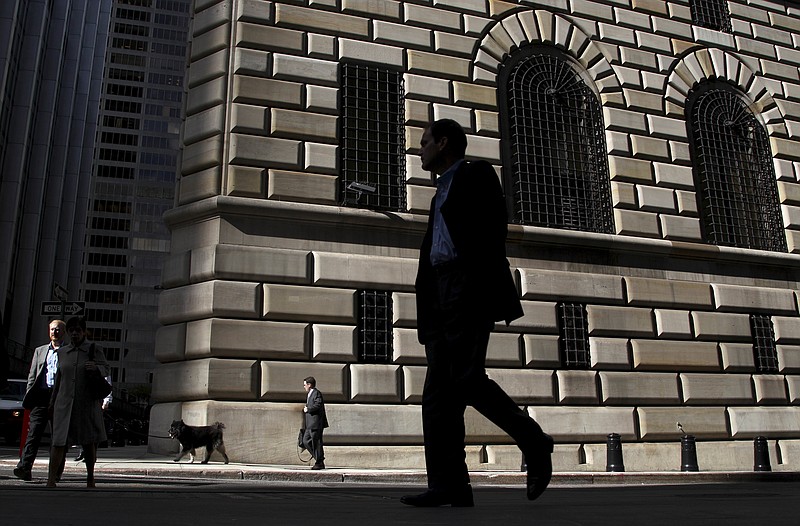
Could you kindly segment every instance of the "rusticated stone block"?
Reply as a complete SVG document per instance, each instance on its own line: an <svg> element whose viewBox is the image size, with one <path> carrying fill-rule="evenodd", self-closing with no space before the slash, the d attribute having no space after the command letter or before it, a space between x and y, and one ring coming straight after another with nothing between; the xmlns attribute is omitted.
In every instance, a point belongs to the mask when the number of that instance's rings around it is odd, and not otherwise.
<svg viewBox="0 0 800 526"><path fill-rule="evenodd" d="M528 407L529 414L540 424L544 431L552 436L558 442L570 442L583 443L591 441L605 441L608 433L617 433L621 435L622 440L631 441L636 439L634 423L635 416L633 407L540 407Z"/></svg>
<svg viewBox="0 0 800 526"><path fill-rule="evenodd" d="M310 252L308 251L218 244L213 246L193 250L191 254L191 281L204 281L214 279L263 281L297 283L310 283L310 275L307 263Z"/></svg>
<svg viewBox="0 0 800 526"><path fill-rule="evenodd" d="M355 291L347 289L338 289L318 287L306 287L266 284L263 287L263 316L267 319L294 321L306 321L355 324Z"/></svg>
<svg viewBox="0 0 800 526"><path fill-rule="evenodd" d="M333 401L346 401L348 397L348 389L345 380L347 364L335 363L281 362L275 361L263 361L259 363L261 368L260 391L260 399L274 401L288 401L305 403L307 395L302 387L303 379L309 376L315 376L317 386L323 394L326 403Z"/></svg>
<svg viewBox="0 0 800 526"><path fill-rule="evenodd" d="M711 374L693 373L680 375L680 381L682 386L684 402L689 405L724 405L753 403L753 389L750 375L740 374Z"/></svg>
<svg viewBox="0 0 800 526"><path fill-rule="evenodd" d="M522 460L521 450L515 445L487 445L485 449L486 461L479 469L495 471L519 471ZM555 445L552 457L553 468L554 472L571 472L582 471L586 465L581 463L580 445L574 444Z"/></svg>
<svg viewBox="0 0 800 526"><path fill-rule="evenodd" d="M180 324L161 326L156 332L154 356L159 362L164 363L185 360L186 332L186 323L178 323Z"/></svg>
<svg viewBox="0 0 800 526"><path fill-rule="evenodd" d="M315 361L338 362L355 362L357 359L356 352L356 328L352 326L314 324L312 328L312 357Z"/></svg>
<svg viewBox="0 0 800 526"><path fill-rule="evenodd" d="M221 178L219 166L212 168L191 174L184 173L182 178L179 181L179 204L186 204L206 198L216 196L221 194L220 185Z"/></svg>
<svg viewBox="0 0 800 526"><path fill-rule="evenodd" d="M520 350L520 338L519 334L507 333L492 333L490 337L487 351L486 364L491 367L501 367L505 366L518 367L521 365Z"/></svg>
<svg viewBox="0 0 800 526"><path fill-rule="evenodd" d="M622 302L624 298L622 280L620 276L610 275L544 270L523 268L519 270L522 299L551 299L556 298L577 301L601 301L605 303Z"/></svg>
<svg viewBox="0 0 800 526"><path fill-rule="evenodd" d="M633 354L633 365L635 370L688 371L711 371L720 369L719 359L716 342L694 342L659 340L641 340L635 339L631 341Z"/></svg>
<svg viewBox="0 0 800 526"><path fill-rule="evenodd" d="M777 375L757 374L753 376L753 381L755 392L756 404L787 404L787 395L785 381L783 375Z"/></svg>
<svg viewBox="0 0 800 526"><path fill-rule="evenodd" d="M650 309L623 307L588 305L587 311L589 334L593 336L610 336L651 337L655 336L652 312Z"/></svg>
<svg viewBox="0 0 800 526"><path fill-rule="evenodd" d="M800 404L800 376L786 376L786 380L788 391L788 399L790 404L796 405Z"/></svg>
<svg viewBox="0 0 800 526"><path fill-rule="evenodd" d="M557 368L561 364L559 349L559 337L554 335L543 335L523 334L524 360L524 366L538 368Z"/></svg>
<svg viewBox="0 0 800 526"><path fill-rule="evenodd" d="M408 403L420 403L422 399L422 395L427 371L427 367L419 366L404 366L401 368L402 380L402 401Z"/></svg>
<svg viewBox="0 0 800 526"><path fill-rule="evenodd" d="M400 402L399 375L400 366L384 364L350 364L350 400L357 403L366 402Z"/></svg>
<svg viewBox="0 0 800 526"><path fill-rule="evenodd" d="M426 364L425 347L418 342L417 333L416 329L408 329L396 328L393 332L394 337L393 342L393 363L404 364L408 363L415 364Z"/></svg>
<svg viewBox="0 0 800 526"><path fill-rule="evenodd" d="M553 373L549 371L541 371L526 369L493 369L486 370L489 377L501 386L512 399L519 404L550 404L554 403L553 380Z"/></svg>
<svg viewBox="0 0 800 526"><path fill-rule="evenodd" d="M691 325L691 321L689 311L680 310L654 309L655 320L656 324L656 333L659 338L688 339L692 338Z"/></svg>
<svg viewBox="0 0 800 526"><path fill-rule="evenodd" d="M699 439L715 439L728 438L727 421L725 407L638 407L637 411L641 436L641 440L678 440L684 432L693 435ZM679 422L683 428L683 433L678 427Z"/></svg>
<svg viewBox="0 0 800 526"><path fill-rule="evenodd" d="M755 367L754 360L753 348L752 344L738 343L728 343L724 342L719 344L722 361L723 370L727 373L736 372L753 372Z"/></svg>
<svg viewBox="0 0 800 526"><path fill-rule="evenodd" d="M796 373L800 372L800 346L792 345L778 345L776 346L779 368L780 373Z"/></svg>
<svg viewBox="0 0 800 526"><path fill-rule="evenodd" d="M186 323L186 358L238 358L299 360L308 359L308 325L303 323L287 323L256 320L238 320L213 318Z"/></svg>
<svg viewBox="0 0 800 526"><path fill-rule="evenodd" d="M601 401L606 404L623 405L676 405L680 403L680 398L678 390L677 375L670 373L652 373L610 372L600 371L599 375L601 387Z"/></svg>
<svg viewBox="0 0 800 526"><path fill-rule="evenodd" d="M345 285L356 287L360 285L377 288L388 287L395 289L402 286L411 291L416 277L418 263L416 259L368 255L315 252L311 254L313 258L313 282L318 285L333 286Z"/></svg>
<svg viewBox="0 0 800 526"><path fill-rule="evenodd" d="M222 156L222 145L223 141L221 136L213 136L186 146L183 151L181 171L186 174L191 174L217 166L221 164Z"/></svg>
<svg viewBox="0 0 800 526"><path fill-rule="evenodd" d="M210 358L206 359L163 364L156 370L152 386L152 396L155 401L166 400L174 401L183 400L198 400L220 398L236 400L256 400L258 396L256 388L259 376L258 361Z"/></svg>
<svg viewBox="0 0 800 526"><path fill-rule="evenodd" d="M713 284L711 286L714 295L715 305L718 310L744 312L770 312L786 314L797 313L794 296L793 290L756 287Z"/></svg>
<svg viewBox="0 0 800 526"><path fill-rule="evenodd" d="M268 170L267 197L271 199L333 205L337 202L337 194L338 180L336 176L321 174L313 174L305 172L280 170Z"/></svg>
<svg viewBox="0 0 800 526"><path fill-rule="evenodd" d="M618 209L614 209L614 221L617 234L641 237L656 238L660 237L659 224L659 216L653 213Z"/></svg>
<svg viewBox="0 0 800 526"><path fill-rule="evenodd" d="M523 332L530 332L540 334L556 334L558 330L556 311L556 304L552 302L522 301L523 317L513 321L507 328L504 322L500 322L496 324L495 329L500 331L507 330L511 330Z"/></svg>
<svg viewBox="0 0 800 526"><path fill-rule="evenodd" d="M557 389L558 403L563 404L597 404L599 400L597 388L597 373L593 371L569 370L558 370L556 374L558 390Z"/></svg>
<svg viewBox="0 0 800 526"><path fill-rule="evenodd" d="M370 445L413 444L418 445L422 443L422 422L419 405L355 404L339 404L326 407L327 416L331 426L325 430L326 447L330 439L330 444L365 444Z"/></svg>
<svg viewBox="0 0 800 526"><path fill-rule="evenodd" d="M613 338L603 338L589 337L591 367L594 369L618 369L627 370L631 369L629 339Z"/></svg>
<svg viewBox="0 0 800 526"><path fill-rule="evenodd" d="M696 338L700 340L709 340L716 341L720 340L749 341L751 338L751 332L749 316L744 314L704 312L692 311L691 316Z"/></svg>
<svg viewBox="0 0 800 526"><path fill-rule="evenodd" d="M732 437L737 439L750 438L763 435L771 438L796 437L800 432L800 407L728 407Z"/></svg>
<svg viewBox="0 0 800 526"><path fill-rule="evenodd" d="M163 324L168 324L211 317L258 318L260 314L259 304L261 300L260 284L256 283L214 280L163 291L159 297L159 321Z"/></svg>
<svg viewBox="0 0 800 526"><path fill-rule="evenodd" d="M712 307L712 295L710 286L706 283L647 278L629 277L625 276L624 280L628 303L632 305L656 305L675 308L689 308L696 309L700 307Z"/></svg>
<svg viewBox="0 0 800 526"><path fill-rule="evenodd" d="M800 318L796 317L791 317L773 316L772 319L776 342L783 344L796 344L800 343Z"/></svg>
<svg viewBox="0 0 800 526"><path fill-rule="evenodd" d="M230 166L228 171L226 195L244 197L263 198L265 193L266 181L266 176L264 168L256 168L240 166Z"/></svg>
<svg viewBox="0 0 800 526"><path fill-rule="evenodd" d="M398 327L415 327L417 316L416 307L416 296L410 293L396 292L392 292L392 304L393 326Z"/></svg>

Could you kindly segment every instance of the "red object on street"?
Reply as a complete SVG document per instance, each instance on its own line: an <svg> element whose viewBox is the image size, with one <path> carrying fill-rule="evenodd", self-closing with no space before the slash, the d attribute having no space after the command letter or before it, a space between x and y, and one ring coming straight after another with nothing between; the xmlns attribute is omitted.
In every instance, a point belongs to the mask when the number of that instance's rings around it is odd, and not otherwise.
<svg viewBox="0 0 800 526"><path fill-rule="evenodd" d="M23 450L27 437L29 425L29 417L30 411L25 408L24 412L20 438L19 453L21 459Z"/></svg>

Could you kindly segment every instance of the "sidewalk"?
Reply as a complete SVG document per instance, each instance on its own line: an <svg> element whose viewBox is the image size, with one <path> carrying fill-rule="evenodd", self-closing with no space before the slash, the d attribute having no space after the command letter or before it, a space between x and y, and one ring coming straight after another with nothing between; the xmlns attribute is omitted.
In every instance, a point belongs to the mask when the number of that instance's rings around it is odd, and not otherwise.
<svg viewBox="0 0 800 526"><path fill-rule="evenodd" d="M147 445L99 449L95 472L98 477L105 475L189 479L252 480L289 483L338 483L410 486L426 486L426 476L423 470L366 469L330 466L327 470L313 471L308 467L231 463L227 465L214 459L208 464L190 463L187 456L179 463L172 462L172 457L147 453ZM800 481L800 472L633 472L617 473L595 472L554 472L551 485L557 487L599 485L660 485L770 481ZM474 471L469 473L474 486L524 486L526 473L505 471ZM68 455L64 473L85 476L84 464L73 460L77 450L73 448ZM5 453L0 455L0 474L13 477L12 471L18 460L18 456ZM46 478L48 456L46 447L41 450L33 470L34 478Z"/></svg>

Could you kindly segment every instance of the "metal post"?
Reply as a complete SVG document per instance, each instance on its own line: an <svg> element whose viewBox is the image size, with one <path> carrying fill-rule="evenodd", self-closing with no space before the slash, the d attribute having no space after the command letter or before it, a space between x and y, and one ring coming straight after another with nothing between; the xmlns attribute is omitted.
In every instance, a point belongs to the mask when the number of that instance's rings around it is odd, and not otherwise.
<svg viewBox="0 0 800 526"><path fill-rule="evenodd" d="M772 471L769 456L769 446L766 437L762 436L757 436L754 440L754 471Z"/></svg>
<svg viewBox="0 0 800 526"><path fill-rule="evenodd" d="M697 460L696 447L696 440L694 435L683 435L681 438L681 471L688 472L695 472L699 471L699 468Z"/></svg>
<svg viewBox="0 0 800 526"><path fill-rule="evenodd" d="M606 472L625 472L623 461L621 438L619 434L615 433L612 433L607 436L607 461Z"/></svg>

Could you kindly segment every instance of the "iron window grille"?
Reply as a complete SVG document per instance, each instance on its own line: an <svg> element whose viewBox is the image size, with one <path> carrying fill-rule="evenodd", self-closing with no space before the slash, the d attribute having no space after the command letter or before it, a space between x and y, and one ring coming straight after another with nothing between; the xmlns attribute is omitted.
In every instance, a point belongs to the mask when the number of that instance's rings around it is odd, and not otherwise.
<svg viewBox="0 0 800 526"><path fill-rule="evenodd" d="M690 3L692 19L693 24L699 26L728 33L732 33L732 28L728 6L726 0L692 0Z"/></svg>
<svg viewBox="0 0 800 526"><path fill-rule="evenodd" d="M500 77L503 139L508 203L513 223L603 233L613 233L613 223L604 129L601 106L596 95L584 81L568 59L555 50L536 46L531 46L516 53L503 66Z"/></svg>
<svg viewBox="0 0 800 526"><path fill-rule="evenodd" d="M557 308L559 335L559 349L563 367L573 369L588 369L590 365L590 352L588 332L588 319L585 305L580 303L561 302L557 304Z"/></svg>
<svg viewBox="0 0 800 526"><path fill-rule="evenodd" d="M341 205L388 211L404 211L406 206L405 169L404 86L401 72L373 65L345 62L340 65L341 107L341 135L339 192ZM374 190L363 191L365 186Z"/></svg>
<svg viewBox="0 0 800 526"><path fill-rule="evenodd" d="M767 135L764 129L739 96L724 84L714 82L703 85L690 95L688 113L689 119L688 128L703 235L708 243L735 247L787 252L787 247L779 203L775 174Z"/></svg>
<svg viewBox="0 0 800 526"><path fill-rule="evenodd" d="M358 293L358 320L357 324L358 340L358 361L364 363L390 363L393 355L393 329L392 296L390 291L362 290Z"/></svg>
<svg viewBox="0 0 800 526"><path fill-rule="evenodd" d="M756 370L760 373L778 373L778 363L776 345L774 331L772 321L770 315L758 314L750 314L751 331L753 340L753 348Z"/></svg>

